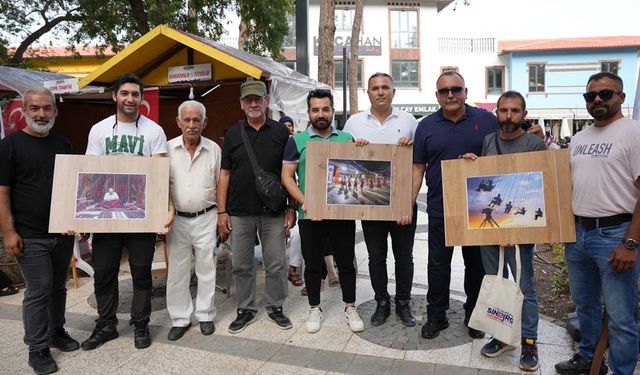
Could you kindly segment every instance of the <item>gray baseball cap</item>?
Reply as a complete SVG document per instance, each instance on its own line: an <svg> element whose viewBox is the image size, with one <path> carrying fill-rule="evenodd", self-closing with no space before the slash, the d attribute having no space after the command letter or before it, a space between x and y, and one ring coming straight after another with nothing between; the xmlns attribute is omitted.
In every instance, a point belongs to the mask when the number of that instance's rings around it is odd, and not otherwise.
<svg viewBox="0 0 640 375"><path fill-rule="evenodd" d="M264 82L260 81L254 81L250 81L244 82L241 86L240 90L241 96L241 100L248 96L253 95L263 97L267 96L266 86Z"/></svg>

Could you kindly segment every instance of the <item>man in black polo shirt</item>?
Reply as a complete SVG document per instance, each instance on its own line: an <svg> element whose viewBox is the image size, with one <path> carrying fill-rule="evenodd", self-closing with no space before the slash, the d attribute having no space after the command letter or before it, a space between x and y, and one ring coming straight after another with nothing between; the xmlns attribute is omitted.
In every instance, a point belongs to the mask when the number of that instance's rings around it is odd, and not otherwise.
<svg viewBox="0 0 640 375"><path fill-rule="evenodd" d="M246 115L246 119L229 128L224 137L220 175L217 186L218 220L217 225L219 235L223 241L230 237L232 249L233 275L237 291L237 317L228 328L230 333L238 333L255 320L258 309L255 300L255 271L254 248L257 232L262 245L265 273L265 291L267 303L268 317L281 329L289 329L293 326L290 321L283 313L282 308L287 296L287 286L285 256L285 229L293 226L295 222L294 211L283 206L278 212L273 212L266 208L255 188L255 175L241 135L241 126L245 129L258 164L265 170L280 176L284 149L289 137L289 130L284 126L266 117L266 112L269 102L265 84L260 81L247 81L241 85L240 104Z"/></svg>

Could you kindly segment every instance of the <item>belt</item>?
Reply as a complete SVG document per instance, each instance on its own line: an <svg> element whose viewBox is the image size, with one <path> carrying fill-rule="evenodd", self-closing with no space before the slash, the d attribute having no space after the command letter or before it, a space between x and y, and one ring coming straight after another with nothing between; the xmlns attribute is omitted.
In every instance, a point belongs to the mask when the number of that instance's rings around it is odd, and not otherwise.
<svg viewBox="0 0 640 375"><path fill-rule="evenodd" d="M632 214L619 214L613 216L597 218L592 218L577 216L575 216L575 222L580 225L583 229L589 230L601 227L606 227L618 225L632 220Z"/></svg>
<svg viewBox="0 0 640 375"><path fill-rule="evenodd" d="M218 205L214 204L213 205L200 211L191 213L189 212L185 212L177 211L176 209L176 214L183 217L192 218L200 216L216 208L217 206Z"/></svg>

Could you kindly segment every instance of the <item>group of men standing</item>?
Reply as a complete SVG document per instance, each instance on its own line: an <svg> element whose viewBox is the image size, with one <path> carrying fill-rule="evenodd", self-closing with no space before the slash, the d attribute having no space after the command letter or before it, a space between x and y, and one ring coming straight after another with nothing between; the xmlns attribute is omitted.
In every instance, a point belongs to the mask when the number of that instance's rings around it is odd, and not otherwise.
<svg viewBox="0 0 640 375"><path fill-rule="evenodd" d="M359 148L378 142L413 148L413 213L393 221L362 221L362 226L369 256L369 272L377 306L370 320L372 326L382 325L389 318L393 302L398 319L408 328L417 325L410 306L414 270L413 251L419 190L426 175L429 229L427 314L420 336L431 340L449 326L447 317L453 248L445 246L441 160L461 158L471 162L479 156L545 150L538 126L527 132L520 127L527 114L524 96L514 91L505 92L497 102L497 116L466 104L467 89L463 78L458 72L444 72L436 82L436 95L441 109L418 124L411 115L391 106L395 92L391 75L376 72L367 82L371 108L351 117L342 131L335 128L333 96L329 90L315 89L307 95L309 125L306 130L291 136L288 128L268 118L269 97L263 81L247 81L240 86L240 105L246 117L226 131L223 148L201 135L207 124L206 107L193 99L180 104L176 121L183 134L167 142L162 127L139 113L144 84L134 74L125 74L112 86L116 113L91 127L86 154L170 157L170 199L166 223L168 250L167 308L173 323L167 339L178 340L189 330L193 313L203 335L213 334L216 311L214 304L216 270L215 243L229 239L233 248L232 259L237 298L237 316L228 329L232 334L242 331L257 318L255 244L261 243L264 261L267 317L281 330L293 327L283 309L287 295L286 233L298 222L305 265L304 275L310 309L304 329L311 333L320 331L323 317L320 304L321 268L326 245L331 246L339 271L347 326L355 333L364 330L364 323L356 310L355 220L322 220L306 215L305 197L315 191L305 185L308 142L354 142ZM49 347L65 351L92 350L117 337L118 275L123 247L127 248L134 290L130 321L136 349L151 345L148 325L151 311L151 271L156 233L98 233L93 235L94 283L98 314L95 329L81 345L64 330L66 280L73 244L72 231L62 235L48 233L49 208L55 155L74 153L66 139L49 132L58 113L54 96L45 88L31 88L22 97L28 127L0 142L0 224L7 252L17 257L27 284L23 307L25 341L29 347L29 365L40 375L58 370ZM632 374L639 353L635 314L637 302L637 247L640 236L640 190L640 126L622 116L623 89L620 77L603 72L590 77L584 98L596 124L575 136L570 146L573 184L573 209L576 216L577 242L566 246L571 291L581 325L582 340L576 356L555 366L560 374L586 374L593 360L596 339L600 330L601 296L609 316L610 342L609 366L617 374ZM524 294L520 367L530 372L538 368L537 338L538 312L532 265L534 244L519 244L522 257L521 287ZM484 273L498 273L498 246L461 248L465 266L465 326L473 312ZM289 194L289 201L277 210L267 208L256 190L249 147L256 156L260 167L278 176ZM387 288L387 237L390 236L395 261L396 289L393 301ZM482 349L481 354L493 358L513 348L493 338ZM188 288L193 257L198 284L195 308ZM468 326L468 334L474 338L484 338L484 333ZM513 270L513 251L507 250L507 261ZM120 143L133 141L138 147L123 147Z"/></svg>

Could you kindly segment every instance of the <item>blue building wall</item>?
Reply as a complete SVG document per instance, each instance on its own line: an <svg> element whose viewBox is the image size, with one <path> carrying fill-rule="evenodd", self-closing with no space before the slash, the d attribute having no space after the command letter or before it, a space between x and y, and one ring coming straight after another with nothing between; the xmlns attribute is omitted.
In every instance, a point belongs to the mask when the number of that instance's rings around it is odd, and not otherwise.
<svg viewBox="0 0 640 375"><path fill-rule="evenodd" d="M518 91L525 95L528 108L584 108L585 104L581 94L585 92L586 83L589 76L600 71L600 60L620 60L618 73L623 80L625 88L626 98L624 106L632 109L635 97L638 68L638 48L627 48L625 49L609 49L549 51L521 53L513 53L501 56L508 70L508 80L510 89ZM528 78L529 74L526 66L531 63L547 63L545 75L545 92L541 93L536 92L529 93Z"/></svg>

